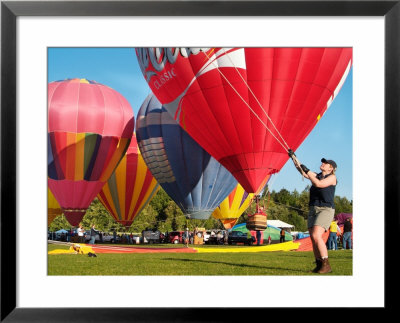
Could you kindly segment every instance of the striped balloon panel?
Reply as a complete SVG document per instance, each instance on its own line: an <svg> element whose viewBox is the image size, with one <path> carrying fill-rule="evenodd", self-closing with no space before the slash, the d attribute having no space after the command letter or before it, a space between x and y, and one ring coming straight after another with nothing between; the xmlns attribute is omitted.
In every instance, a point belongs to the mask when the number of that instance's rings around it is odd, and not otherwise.
<svg viewBox="0 0 400 323"><path fill-rule="evenodd" d="M56 199L54 195L51 191L49 187L48 190L48 209L52 209L57 210L55 209L60 209L60 205Z"/></svg>
<svg viewBox="0 0 400 323"><path fill-rule="evenodd" d="M116 221L126 226L130 226L135 218L151 200L158 190L159 186L156 180L151 173L143 159L138 149L135 136L133 136L131 143L125 155L114 172L111 176L98 195L99 199Z"/></svg>
<svg viewBox="0 0 400 323"><path fill-rule="evenodd" d="M100 181L105 182L111 175L124 154L131 140L127 138L110 137L92 133L48 132L49 149L48 156L49 156L48 175L51 179L58 180L68 180L77 181L81 180L90 181Z"/></svg>
<svg viewBox="0 0 400 323"><path fill-rule="evenodd" d="M234 189L214 211L212 215L214 218L222 220L227 219L238 219L245 211L250 205L253 199L254 195L253 193L247 193L240 184L238 184Z"/></svg>
<svg viewBox="0 0 400 323"><path fill-rule="evenodd" d="M62 215L62 210L59 203L58 202L48 187L48 200L47 198L48 204L48 227L57 216Z"/></svg>
<svg viewBox="0 0 400 323"><path fill-rule="evenodd" d="M231 229L234 227L237 222L239 218L234 218L236 219L220 219L221 222L226 230Z"/></svg>
<svg viewBox="0 0 400 323"><path fill-rule="evenodd" d="M207 219L215 209L236 186L237 182L233 177L218 161L213 158L184 131L153 95L149 95L141 106L138 114L136 128L139 148L147 165L154 176L166 192L182 210L186 216L195 219Z"/></svg>
<svg viewBox="0 0 400 323"><path fill-rule="evenodd" d="M143 155L147 162L147 166L157 180L158 183L171 183L176 181L171 167L169 163L168 158L164 146L163 137L158 137L156 138L152 138L146 139L141 141L140 145Z"/></svg>

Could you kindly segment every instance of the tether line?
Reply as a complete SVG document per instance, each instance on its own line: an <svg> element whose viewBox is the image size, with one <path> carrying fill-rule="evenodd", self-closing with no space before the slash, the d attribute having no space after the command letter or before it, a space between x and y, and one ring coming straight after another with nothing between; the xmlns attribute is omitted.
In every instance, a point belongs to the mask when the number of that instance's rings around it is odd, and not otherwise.
<svg viewBox="0 0 400 323"><path fill-rule="evenodd" d="M287 153L289 151L289 147L271 120L268 115L265 111L252 91L250 90L250 92L256 100L260 105L261 108L264 112L268 118L268 119L274 127L274 128L282 139L284 141L283 142L278 139L269 128L265 123L259 116L251 107L249 104L241 95L231 83L228 79L221 71L218 66L215 62L216 62L218 58L217 55L215 60L210 62L210 63L214 65L220 74L224 79L231 87L243 102L256 117L271 135L283 148ZM241 76L248 89L250 89L246 81L244 80L242 76ZM240 73L232 61L231 61L238 73L240 74ZM206 52L205 55L210 59L212 58L207 55L207 53ZM226 52L224 53L228 55Z"/></svg>

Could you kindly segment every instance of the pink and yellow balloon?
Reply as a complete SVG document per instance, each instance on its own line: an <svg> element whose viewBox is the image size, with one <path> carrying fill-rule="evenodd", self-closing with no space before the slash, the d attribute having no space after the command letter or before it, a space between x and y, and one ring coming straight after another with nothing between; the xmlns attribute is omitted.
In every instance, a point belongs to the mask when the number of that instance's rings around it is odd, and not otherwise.
<svg viewBox="0 0 400 323"><path fill-rule="evenodd" d="M90 204L107 181L125 154L130 142L134 128L134 120L133 111L129 103L121 94L107 86L84 79L70 79L68 80L52 82L48 84L48 185L59 203L67 220L74 226L78 225Z"/></svg>

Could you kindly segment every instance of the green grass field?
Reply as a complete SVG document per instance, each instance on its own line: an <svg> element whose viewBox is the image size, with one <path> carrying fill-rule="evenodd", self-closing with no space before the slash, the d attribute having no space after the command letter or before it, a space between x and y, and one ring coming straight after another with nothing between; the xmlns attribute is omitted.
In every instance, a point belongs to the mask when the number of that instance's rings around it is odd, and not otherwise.
<svg viewBox="0 0 400 323"><path fill-rule="evenodd" d="M97 257L88 257L88 255L65 254L57 255L48 255L48 275L158 275L172 275L176 276L183 275L187 276L194 275L200 275L205 276L216 275L319 275L308 272L314 267L314 260L312 252L302 252L290 251L288 252L226 253L153 253L145 254L141 253L119 254L97 254ZM329 257L333 272L327 275L352 275L352 250L329 251ZM49 244L48 251L56 249L69 249L69 247ZM147 247L172 247L172 245L152 245ZM200 246L201 248L214 247L216 246ZM229 246L217 246L224 249ZM242 248L242 246L235 246L235 248Z"/></svg>

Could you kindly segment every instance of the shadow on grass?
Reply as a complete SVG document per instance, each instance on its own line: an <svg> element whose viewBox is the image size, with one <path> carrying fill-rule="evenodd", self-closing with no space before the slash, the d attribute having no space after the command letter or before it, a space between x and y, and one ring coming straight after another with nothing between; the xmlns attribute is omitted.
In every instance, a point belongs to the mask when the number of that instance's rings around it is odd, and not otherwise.
<svg viewBox="0 0 400 323"><path fill-rule="evenodd" d="M223 265L234 266L243 268L247 267L248 268L253 268L269 270L284 270L292 272L303 273L307 273L307 271L303 270L286 268L278 267L272 267L262 266L243 264L238 264L227 262L219 261L199 260L184 258L180 259L170 258L165 258L162 260L168 260L176 262L178 261L190 263L201 263L210 264L210 263L214 264Z"/></svg>

